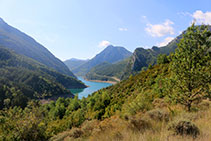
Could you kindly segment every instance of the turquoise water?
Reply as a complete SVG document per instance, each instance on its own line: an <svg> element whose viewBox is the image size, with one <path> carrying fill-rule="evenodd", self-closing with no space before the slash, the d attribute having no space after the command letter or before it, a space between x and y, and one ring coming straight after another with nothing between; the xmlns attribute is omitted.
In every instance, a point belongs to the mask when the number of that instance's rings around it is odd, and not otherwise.
<svg viewBox="0 0 211 141"><path fill-rule="evenodd" d="M85 85L89 86L88 87L84 89L70 89L70 91L74 94L78 94L78 98L81 99L84 97L86 97L90 94L91 94L96 91L100 89L105 88L112 85L113 84L107 83L97 82L87 81L80 77L77 78L86 84Z"/></svg>

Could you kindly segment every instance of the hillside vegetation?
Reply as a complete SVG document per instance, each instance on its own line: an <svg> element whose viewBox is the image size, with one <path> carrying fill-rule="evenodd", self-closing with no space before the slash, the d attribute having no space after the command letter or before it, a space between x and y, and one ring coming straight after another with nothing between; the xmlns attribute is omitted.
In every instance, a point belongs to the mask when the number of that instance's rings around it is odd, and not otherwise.
<svg viewBox="0 0 211 141"><path fill-rule="evenodd" d="M157 63L157 59L159 55L169 55L169 54L174 52L177 47L177 44L180 40L186 31L183 32L183 33L178 36L167 45L162 47L158 47L154 46L150 49L145 49L140 47L136 49L131 57L126 60L121 61L117 63L108 65L109 64L100 64L95 67L94 67L86 74L86 78L92 80L103 80L116 81L111 77L115 77L121 80L125 80L126 79L130 77L128 76L134 75L138 73L143 69L145 69L149 66L154 65ZM208 29L211 30L211 27L209 26L208 25Z"/></svg>
<svg viewBox="0 0 211 141"><path fill-rule="evenodd" d="M129 58L126 59L117 63L113 64L106 62L100 64L94 67L87 73L85 77L89 80L93 80L110 81L115 81L113 82L117 81L118 83L118 79L120 80L123 74L123 71L119 71L121 70L125 70L129 60Z"/></svg>
<svg viewBox="0 0 211 141"><path fill-rule="evenodd" d="M211 32L207 30L205 26L198 27L193 24L182 37L175 52L167 56L159 56L157 65L149 67L147 70L143 70L139 73L124 80L117 84L100 90L87 97L80 100L76 96L74 99L68 98L67 99L61 98L48 104L41 105L36 101L31 101L25 109L17 107L1 110L0 115L0 139L5 140L54 140L58 141L67 140L161 140L202 140L206 141L211 139L210 119L211 111L210 105L211 81L211 53L209 49L211 45Z"/></svg>
<svg viewBox="0 0 211 141"><path fill-rule="evenodd" d="M4 108L2 107L19 106L24 107L30 99L35 99L55 96L62 95L66 94L73 98L73 96L67 88L85 88L86 86L80 81L72 77L67 76L57 72L52 69L50 69L45 66L44 65L24 56L21 56L3 47L0 47L0 89L1 93L0 98L0 109Z"/></svg>
<svg viewBox="0 0 211 141"><path fill-rule="evenodd" d="M49 67L50 68L55 70L63 74L71 76L76 78L73 74L67 67L64 63L57 58L49 51L43 46L37 42L32 38L24 33L13 27L9 25L0 18L0 45L12 50L21 55L23 55L33 59Z"/></svg>
<svg viewBox="0 0 211 141"><path fill-rule="evenodd" d="M84 64L83 64L76 68L71 71L75 72L73 73L79 76L84 76L94 67L102 63L106 62L111 63L111 64L116 63L127 58L131 56L132 54L131 52L127 50L123 47L109 45L108 47L107 47L101 52Z"/></svg>
<svg viewBox="0 0 211 141"><path fill-rule="evenodd" d="M116 81L111 77L115 77L121 80L123 80L129 78L130 75L134 75L136 74L143 69L146 69L149 65L153 65L156 64L157 57L162 54L164 54L168 55L176 49L179 38L181 38L182 35L180 35L171 42L166 46L162 47L159 48L155 46L151 49L137 48L134 52L131 57L128 58L117 63L111 64L109 64L105 62L94 67L86 74L86 78L92 80L114 81Z"/></svg>

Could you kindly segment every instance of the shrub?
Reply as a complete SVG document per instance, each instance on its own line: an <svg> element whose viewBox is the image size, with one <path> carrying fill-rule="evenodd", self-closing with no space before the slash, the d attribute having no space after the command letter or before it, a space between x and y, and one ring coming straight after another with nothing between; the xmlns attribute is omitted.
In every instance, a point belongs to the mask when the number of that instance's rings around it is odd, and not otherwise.
<svg viewBox="0 0 211 141"><path fill-rule="evenodd" d="M65 131L67 132L63 132L57 135L52 137L53 138L48 139L51 141L62 141L66 138L69 137L70 134L69 131Z"/></svg>
<svg viewBox="0 0 211 141"><path fill-rule="evenodd" d="M159 109L154 109L152 110L151 110L147 112L146 113L145 115L151 119L158 121L169 121L170 115L169 117L169 113L163 110Z"/></svg>
<svg viewBox="0 0 211 141"><path fill-rule="evenodd" d="M82 125L81 128L85 135L86 136L90 136L95 128L97 128L97 127L100 122L100 121L93 119L95 120L89 120L91 121L86 120Z"/></svg>
<svg viewBox="0 0 211 141"><path fill-rule="evenodd" d="M50 137L50 141L62 141L67 139L65 138L71 138L69 139L74 140L81 137L83 134L82 130L78 128L72 128L71 130L63 132L57 135L52 137L51 139Z"/></svg>
<svg viewBox="0 0 211 141"><path fill-rule="evenodd" d="M199 129L195 124L190 121L186 120L178 120L176 121L175 121L169 124L168 129L169 130L173 131L174 134L183 136L186 135L193 136L191 137L196 138L200 133Z"/></svg>
<svg viewBox="0 0 211 141"><path fill-rule="evenodd" d="M83 131L81 129L77 128L73 128L72 130L71 128L71 135L70 136L74 138L78 138L82 136L83 135Z"/></svg>
<svg viewBox="0 0 211 141"><path fill-rule="evenodd" d="M150 98L147 97L143 94L144 95L140 94L133 100L133 101L129 103L125 103L123 106L122 110L123 116L134 115L139 112L144 111L150 110L152 107L152 103L150 99Z"/></svg>
<svg viewBox="0 0 211 141"><path fill-rule="evenodd" d="M139 117L133 117L129 119L129 124L130 122L129 127L132 131L136 131L143 132L147 129L151 128L152 125L151 124L149 121Z"/></svg>
<svg viewBox="0 0 211 141"><path fill-rule="evenodd" d="M163 100L165 99L157 98L152 102L152 103L155 108L160 108L167 107L167 103Z"/></svg>
<svg viewBox="0 0 211 141"><path fill-rule="evenodd" d="M198 108L201 110L207 110L210 106L210 101L207 100L203 100L202 102L198 104Z"/></svg>

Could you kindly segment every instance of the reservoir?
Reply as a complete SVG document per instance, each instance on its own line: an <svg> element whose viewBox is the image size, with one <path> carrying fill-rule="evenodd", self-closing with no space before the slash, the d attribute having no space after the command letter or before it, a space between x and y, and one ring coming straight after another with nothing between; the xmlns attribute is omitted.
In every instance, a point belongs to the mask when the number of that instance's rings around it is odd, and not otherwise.
<svg viewBox="0 0 211 141"><path fill-rule="evenodd" d="M99 90L103 88L105 88L112 85L111 83L98 82L88 81L87 81L81 77L78 77L79 81L80 80L88 86L87 88L83 89L70 89L70 90L74 95L78 94L78 98L81 99L84 97L86 97L94 92Z"/></svg>

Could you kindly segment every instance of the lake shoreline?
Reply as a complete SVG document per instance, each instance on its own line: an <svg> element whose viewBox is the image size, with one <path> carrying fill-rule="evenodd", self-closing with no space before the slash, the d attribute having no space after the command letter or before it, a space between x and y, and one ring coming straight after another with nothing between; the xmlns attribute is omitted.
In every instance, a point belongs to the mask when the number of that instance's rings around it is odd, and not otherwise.
<svg viewBox="0 0 211 141"><path fill-rule="evenodd" d="M108 81L96 80L91 80L84 78L84 80L94 82L107 83L113 84L117 84L119 82L112 81Z"/></svg>

